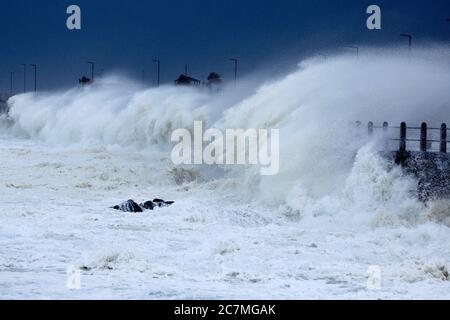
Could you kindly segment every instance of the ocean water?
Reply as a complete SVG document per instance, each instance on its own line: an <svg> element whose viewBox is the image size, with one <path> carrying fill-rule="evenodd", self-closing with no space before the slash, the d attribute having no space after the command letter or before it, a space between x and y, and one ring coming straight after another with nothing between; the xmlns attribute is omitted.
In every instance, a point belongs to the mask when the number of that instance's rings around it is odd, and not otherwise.
<svg viewBox="0 0 450 320"><path fill-rule="evenodd" d="M166 86L151 89L111 74L90 87L15 96L10 99L11 112L0 119L0 298L77 299L156 299L199 298L256 299L347 298L364 299L449 298L450 236L450 202L445 199L424 204L415 198L416 181L378 155L381 143L353 125L355 121L399 124L402 120L415 125L425 120L431 125L449 122L450 64L446 51L438 46L430 46L407 58L402 51L370 49L358 59L347 54L304 60L288 74L270 81L261 81L261 76L244 78L238 88L226 87L215 95L202 90ZM274 176L261 176L258 166L175 166L170 159L172 131L179 128L192 129L194 120L202 120L211 128L276 128L280 130L280 173ZM172 207L136 214L118 212L108 208L130 198L139 201L150 200L157 197L176 202ZM80 286L76 288L66 284L74 277L70 270L78 270ZM377 270L375 289L371 270Z"/></svg>

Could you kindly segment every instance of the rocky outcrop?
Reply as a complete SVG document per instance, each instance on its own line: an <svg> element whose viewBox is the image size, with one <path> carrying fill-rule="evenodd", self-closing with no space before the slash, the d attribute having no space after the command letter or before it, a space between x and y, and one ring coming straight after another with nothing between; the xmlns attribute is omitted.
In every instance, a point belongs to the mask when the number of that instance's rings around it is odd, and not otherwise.
<svg viewBox="0 0 450 320"><path fill-rule="evenodd" d="M135 202L133 200L129 200L117 205L112 207L112 209L119 210L125 212L143 212L143 208Z"/></svg>
<svg viewBox="0 0 450 320"><path fill-rule="evenodd" d="M147 201L143 203L139 204L138 204L133 200L128 200L118 205L111 207L112 209L119 210L125 212L138 213L143 212L146 210L153 210L157 207L160 208L164 207L168 207L175 203L173 202L175 201L165 201L161 199L155 199L152 201Z"/></svg>
<svg viewBox="0 0 450 320"><path fill-rule="evenodd" d="M404 172L416 178L418 183L417 194L419 200L426 202L430 200L443 199L450 199L450 154L446 153L409 151L398 151L396 152L382 152L381 154L390 160L393 164L400 165L403 169Z"/></svg>

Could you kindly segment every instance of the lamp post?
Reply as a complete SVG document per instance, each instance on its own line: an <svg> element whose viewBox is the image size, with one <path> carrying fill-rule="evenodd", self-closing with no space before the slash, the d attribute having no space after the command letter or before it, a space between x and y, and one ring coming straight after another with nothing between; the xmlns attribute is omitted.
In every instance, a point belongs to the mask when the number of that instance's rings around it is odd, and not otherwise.
<svg viewBox="0 0 450 320"><path fill-rule="evenodd" d="M234 76L235 86L237 85L237 81L238 65L238 59L236 58L230 58L229 60L233 62L234 62Z"/></svg>
<svg viewBox="0 0 450 320"><path fill-rule="evenodd" d="M94 73L95 69L95 63L91 61L86 62L90 65L91 65L91 80L94 81L95 71Z"/></svg>
<svg viewBox="0 0 450 320"><path fill-rule="evenodd" d="M34 68L34 92L37 92L37 65L35 64L30 64L30 66Z"/></svg>
<svg viewBox="0 0 450 320"><path fill-rule="evenodd" d="M412 35L408 34L402 34L399 36L408 38L408 46L410 52L412 49Z"/></svg>
<svg viewBox="0 0 450 320"><path fill-rule="evenodd" d="M160 60L156 58L152 60L154 61L152 62L157 63L157 85L159 88L160 84Z"/></svg>

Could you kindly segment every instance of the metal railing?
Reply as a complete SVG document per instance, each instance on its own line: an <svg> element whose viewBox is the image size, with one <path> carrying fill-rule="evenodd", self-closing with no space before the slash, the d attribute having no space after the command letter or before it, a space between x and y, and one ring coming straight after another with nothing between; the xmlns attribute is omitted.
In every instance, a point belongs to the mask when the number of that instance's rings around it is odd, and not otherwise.
<svg viewBox="0 0 450 320"><path fill-rule="evenodd" d="M423 122L420 127L408 127L406 122L402 122L399 127L393 126L389 126L389 122L385 122L380 126L375 126L373 122L369 122L367 126L369 135L373 135L376 128L377 129L382 129L386 135L390 129L399 129L399 139L387 139L390 141L395 141L399 142L399 152L407 152L407 142L419 142L420 147L420 151L424 152L428 152L431 147L431 143L439 143L439 152L443 153L447 153L447 145L450 141L447 140L447 133L449 130L446 123L442 123L440 128L433 127L429 127L427 123ZM408 131L420 131L420 139L408 138L407 135ZM429 139L429 132L435 132L440 131L440 139ZM361 126L361 122L357 122L357 126Z"/></svg>

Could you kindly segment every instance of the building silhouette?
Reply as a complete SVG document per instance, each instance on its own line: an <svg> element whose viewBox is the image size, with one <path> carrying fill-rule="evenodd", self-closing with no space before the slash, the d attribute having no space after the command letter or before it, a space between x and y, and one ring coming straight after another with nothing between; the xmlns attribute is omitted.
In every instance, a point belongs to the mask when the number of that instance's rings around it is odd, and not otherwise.
<svg viewBox="0 0 450 320"><path fill-rule="evenodd" d="M199 86L201 85L201 81L184 74L181 74L178 79L175 80L175 84L178 86Z"/></svg>
<svg viewBox="0 0 450 320"><path fill-rule="evenodd" d="M93 83L92 79L89 78L85 76L82 76L79 80L79 84L82 86L89 85Z"/></svg>

